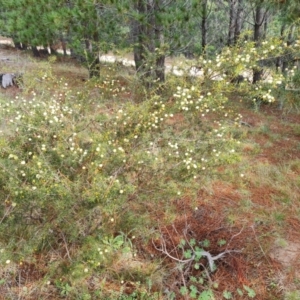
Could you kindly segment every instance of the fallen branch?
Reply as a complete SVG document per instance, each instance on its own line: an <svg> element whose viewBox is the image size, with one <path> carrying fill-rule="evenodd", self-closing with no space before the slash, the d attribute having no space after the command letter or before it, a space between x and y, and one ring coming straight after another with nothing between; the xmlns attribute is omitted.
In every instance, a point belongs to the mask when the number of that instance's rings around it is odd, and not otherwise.
<svg viewBox="0 0 300 300"><path fill-rule="evenodd" d="M169 254L169 253L166 249L166 245L164 241L163 242L162 248L161 249L156 247L156 246L153 241L152 239L153 247L154 245L155 249L163 253L173 260L177 261L177 262L185 264L190 262L194 260L195 256L195 253L193 254L191 258L184 260L179 259Z"/></svg>
<svg viewBox="0 0 300 300"><path fill-rule="evenodd" d="M240 125L247 126L248 127L252 127L250 124L244 121L240 121Z"/></svg>
<svg viewBox="0 0 300 300"><path fill-rule="evenodd" d="M285 90L289 91L293 91L297 92L300 91L300 89L298 88L294 88L286 87Z"/></svg>
<svg viewBox="0 0 300 300"><path fill-rule="evenodd" d="M213 256L212 256L210 252L202 250L201 252L201 256L205 256L207 258L210 270L212 272L215 270L214 263L217 260L221 258L225 255L231 253L239 253L242 251L238 250L227 250L218 254L219 255ZM153 247L154 245L155 249L161 252L173 260L178 262L184 264L188 263L194 260L196 256L194 249L191 247L193 251L192 257L188 259L182 260L183 259L179 259L173 256L168 252L166 248L166 244L164 240L162 240L162 243L161 248L156 247L152 239Z"/></svg>

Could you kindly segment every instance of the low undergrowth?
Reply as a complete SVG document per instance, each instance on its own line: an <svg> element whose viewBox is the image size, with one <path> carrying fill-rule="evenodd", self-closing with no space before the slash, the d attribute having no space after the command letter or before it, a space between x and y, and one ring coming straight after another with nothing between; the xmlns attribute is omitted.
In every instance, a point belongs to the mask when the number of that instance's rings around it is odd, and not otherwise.
<svg viewBox="0 0 300 300"><path fill-rule="evenodd" d="M292 188L297 189L296 181L286 182L284 177L300 173L296 162L283 168L256 165L250 170L247 155L257 155L270 148L253 144L254 137L268 134L268 130L253 130L251 125L229 100L238 97L238 101L251 93L252 87L247 83L237 86L223 80L215 81L208 77L196 79L169 77L165 87L146 94L136 80L125 74L115 73L113 66L105 67L100 79L74 82L57 76L54 61L38 62L24 78L23 90L14 97L1 96L0 103L1 124L0 145L0 194L1 200L0 227L0 290L5 299L152 299L264 299L271 294L263 290L263 285L253 283L255 275L246 268L258 252L261 260L269 262L258 238L270 227L285 220L286 216L280 203L285 202L295 207L297 195L290 192ZM277 191L265 203L272 203L271 215L264 221L265 210L257 210L254 195L256 190L250 186L262 189L267 186ZM263 101L270 102L270 83L253 90L251 103L258 90ZM218 196L218 192L226 181L234 183L237 192ZM248 215L253 207L257 214L255 221ZM296 124L292 131L299 137ZM207 62L208 71L215 62ZM269 276L263 269L260 276ZM286 184L279 191L278 184ZM281 295L277 290L272 295Z"/></svg>
<svg viewBox="0 0 300 300"><path fill-rule="evenodd" d="M99 291L99 285L107 280L114 283L130 279L141 282L140 292L147 286L147 277L153 275L157 263L133 262L136 254L132 236L146 235L155 222L148 211L159 208L162 213L172 209L170 201L179 196L187 189L196 191L202 176L218 165L238 161L236 151L237 141L231 137L230 128L238 124L239 116L226 111L225 104L227 100L224 96L213 97L212 92L203 93L194 86L179 86L173 89L174 98L170 101L154 94L148 95L139 104L110 102L109 96L120 99L126 92L126 88L119 88L117 80L113 79L87 83L87 87L81 91L69 88L68 83L53 76L51 62L25 79L26 88L24 92L11 101L2 100L1 111L4 124L1 136L1 193L3 212L1 218L1 263L6 266L4 272L12 273L12 280L23 266L30 265L34 269L41 264L41 259L46 259L41 272L44 283L54 287L59 295L71 297L79 292L86 297L104 297ZM32 279L21 276L20 281L12 282L6 278L1 285L6 289ZM88 86L98 96L91 97ZM92 289L90 280L99 281ZM125 265L125 261L130 261L123 271L119 265ZM210 114L216 121L206 121ZM182 125L175 118L182 118ZM228 119L234 121L229 126Z"/></svg>

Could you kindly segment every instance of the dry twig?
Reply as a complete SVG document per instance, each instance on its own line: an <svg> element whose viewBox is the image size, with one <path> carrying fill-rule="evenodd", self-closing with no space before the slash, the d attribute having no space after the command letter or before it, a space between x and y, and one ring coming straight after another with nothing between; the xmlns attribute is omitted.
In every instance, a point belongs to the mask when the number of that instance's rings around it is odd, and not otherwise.
<svg viewBox="0 0 300 300"><path fill-rule="evenodd" d="M214 262L219 259L223 257L225 255L231 253L239 253L242 251L238 250L226 250L222 252L215 256L213 256L210 252L203 250L201 252L201 256L205 256L207 258L210 270L212 273L215 269L214 266ZM191 248L193 251L192 257L188 259L179 259L171 255L167 250L166 244L164 240L162 238L162 243L161 248L156 247L156 246L152 240L152 242L155 249L161 252L173 260L183 264L186 264L193 261L194 260L196 256L195 251L192 246L188 243Z"/></svg>

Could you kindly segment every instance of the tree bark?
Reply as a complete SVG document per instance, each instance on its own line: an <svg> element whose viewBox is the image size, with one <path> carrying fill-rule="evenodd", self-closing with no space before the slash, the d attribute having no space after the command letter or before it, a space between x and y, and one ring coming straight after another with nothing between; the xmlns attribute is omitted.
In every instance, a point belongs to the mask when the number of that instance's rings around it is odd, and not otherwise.
<svg viewBox="0 0 300 300"><path fill-rule="evenodd" d="M227 45L229 46L233 44L234 42L235 33L236 17L236 5L237 1L235 0L230 0L229 3L230 7L229 16L229 25L228 36Z"/></svg>
<svg viewBox="0 0 300 300"><path fill-rule="evenodd" d="M85 39L86 55L86 60L88 68L89 74L89 78L98 77L100 76L100 62L98 44L98 37L94 36L92 43L88 38ZM95 43L93 46L93 42Z"/></svg>
<svg viewBox="0 0 300 300"><path fill-rule="evenodd" d="M21 50L27 50L27 45L25 43L19 42L14 39L13 38L13 42L16 49Z"/></svg>
<svg viewBox="0 0 300 300"><path fill-rule="evenodd" d="M283 59L282 54L280 57L279 55L276 59L276 64L275 62L276 70L278 73L279 71L282 67L283 60L282 57ZM280 36L282 41L283 41L284 37L285 26L287 25L283 24L282 24L280 32Z"/></svg>
<svg viewBox="0 0 300 300"><path fill-rule="evenodd" d="M256 7L254 21L254 39L256 47L258 47L261 45L261 41L263 37L263 24L266 13L262 5L262 3L258 3ZM262 75L263 73L263 69L259 67L255 67L253 71L253 82L254 84L261 80Z"/></svg>
<svg viewBox="0 0 300 300"><path fill-rule="evenodd" d="M90 66L89 71L89 76L90 78L99 77L100 75L100 62L99 57L94 57L94 59Z"/></svg>
<svg viewBox="0 0 300 300"><path fill-rule="evenodd" d="M39 51L36 46L32 46L32 52L34 57L40 57L40 55Z"/></svg>
<svg viewBox="0 0 300 300"><path fill-rule="evenodd" d="M267 13L266 14L264 18L263 25L263 39L266 39L267 37L268 22L269 20L268 21L269 17Z"/></svg>
<svg viewBox="0 0 300 300"><path fill-rule="evenodd" d="M139 17L132 21L132 33L134 41L134 58L137 72L139 75L144 85L148 88L152 87L157 82L162 84L165 80L165 55L161 48L164 42L163 37L162 26L158 20L157 16L159 13L159 0L139 0L135 2L134 8L138 13Z"/></svg>
<svg viewBox="0 0 300 300"><path fill-rule="evenodd" d="M202 14L201 31L202 39L201 44L202 48L202 52L204 55L206 51L207 39L207 21L208 15L207 4L207 0L202 0Z"/></svg>
<svg viewBox="0 0 300 300"><path fill-rule="evenodd" d="M254 33L254 40L256 44L256 46L259 46L261 44L261 40L263 36L263 27L264 17L265 15L264 10L261 4L258 4L256 8L255 14Z"/></svg>
<svg viewBox="0 0 300 300"><path fill-rule="evenodd" d="M243 16L244 12L243 5L243 0L238 0L237 9L236 17L235 22L234 42L236 44L240 36L241 31L243 26Z"/></svg>
<svg viewBox="0 0 300 300"><path fill-rule="evenodd" d="M293 42L295 27L294 23L290 28L288 34L287 38L287 42L286 42L289 47ZM286 69L287 71L289 61L292 60L290 56L289 58L289 55L286 55L282 62L282 73L285 74L286 74Z"/></svg>
<svg viewBox="0 0 300 300"><path fill-rule="evenodd" d="M23 50L22 44L20 42L16 42L14 41L15 48L19 50Z"/></svg>

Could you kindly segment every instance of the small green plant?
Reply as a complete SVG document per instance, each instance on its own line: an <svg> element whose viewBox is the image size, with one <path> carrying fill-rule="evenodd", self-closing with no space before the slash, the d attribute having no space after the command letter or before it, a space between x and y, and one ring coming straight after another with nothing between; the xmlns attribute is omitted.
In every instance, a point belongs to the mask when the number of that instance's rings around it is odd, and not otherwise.
<svg viewBox="0 0 300 300"><path fill-rule="evenodd" d="M212 290L208 289L210 290L208 290L201 292L198 298L198 300L215 300L214 294Z"/></svg>
<svg viewBox="0 0 300 300"><path fill-rule="evenodd" d="M228 299L232 299L233 295L232 297L232 293L226 290L226 291L223 292L223 297L228 300Z"/></svg>
<svg viewBox="0 0 300 300"><path fill-rule="evenodd" d="M248 297L252 299L253 298L255 298L256 294L256 292L252 289L249 287L245 285L243 285L244 290L247 292Z"/></svg>
<svg viewBox="0 0 300 300"><path fill-rule="evenodd" d="M69 284L70 283L65 283L57 281L56 283L56 287L57 287L59 291L61 296L67 296L71 293L73 289Z"/></svg>

